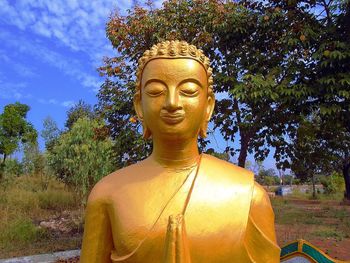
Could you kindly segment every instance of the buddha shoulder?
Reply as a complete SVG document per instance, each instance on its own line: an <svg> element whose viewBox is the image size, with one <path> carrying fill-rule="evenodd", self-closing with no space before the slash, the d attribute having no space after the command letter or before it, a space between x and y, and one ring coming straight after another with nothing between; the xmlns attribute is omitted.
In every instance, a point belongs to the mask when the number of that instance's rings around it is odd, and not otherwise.
<svg viewBox="0 0 350 263"><path fill-rule="evenodd" d="M226 161L222 160L210 155L204 154L203 157L203 161L200 170L204 172L207 178L212 181L216 184L221 184L225 185L226 184L230 185L235 184L253 184L254 176L252 172L243 168Z"/></svg>
<svg viewBox="0 0 350 263"><path fill-rule="evenodd" d="M115 197L118 193L123 191L127 186L131 184L137 180L138 175L142 169L142 162L140 162L135 164L119 169L104 177L93 187L89 196L88 202L98 201L107 202Z"/></svg>
<svg viewBox="0 0 350 263"><path fill-rule="evenodd" d="M137 192L138 196L142 195L144 191L146 197L149 193L151 188L158 185L153 177L161 172L160 168L154 166L154 163L148 159L121 169L114 172L101 179L92 190L89 197L89 202L96 200L104 201L113 200L115 201L126 196L132 199L131 195ZM203 155L199 170L199 180L205 184L203 185L210 185L210 188L219 190L228 187L253 186L254 182L254 177L252 172L228 162L206 154Z"/></svg>

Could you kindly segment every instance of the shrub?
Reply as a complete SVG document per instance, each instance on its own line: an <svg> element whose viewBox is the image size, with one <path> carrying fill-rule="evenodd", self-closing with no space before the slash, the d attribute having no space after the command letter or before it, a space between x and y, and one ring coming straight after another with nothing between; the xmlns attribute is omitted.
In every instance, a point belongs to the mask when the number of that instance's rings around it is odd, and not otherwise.
<svg viewBox="0 0 350 263"><path fill-rule="evenodd" d="M16 159L7 159L5 163L4 170L5 176L10 176L8 177L15 176L19 176L23 171L23 167L20 162Z"/></svg>
<svg viewBox="0 0 350 263"><path fill-rule="evenodd" d="M11 210L15 210L21 214L33 215L41 209L51 209L64 210L70 208L75 207L77 202L75 194L69 191L63 183L52 177L44 176L22 176L15 179L7 188L0 197L0 204L11 208Z"/></svg>
<svg viewBox="0 0 350 263"><path fill-rule="evenodd" d="M40 153L39 145L35 142L36 143L28 143L24 144L23 151L24 155L22 160L23 170L25 174L39 174L43 173L45 166L46 161L45 158L44 154Z"/></svg>
<svg viewBox="0 0 350 263"><path fill-rule="evenodd" d="M8 158L5 163L1 163L0 161L0 182L1 186L7 187L13 180L23 172L23 167L20 162L16 159Z"/></svg>
<svg viewBox="0 0 350 263"><path fill-rule="evenodd" d="M9 188L14 189L18 189L25 190L31 192L36 192L44 190L46 190L50 181L54 179L47 176L39 176L23 175L13 180L9 186ZM55 180L56 184L60 183Z"/></svg>
<svg viewBox="0 0 350 263"><path fill-rule="evenodd" d="M338 172L334 172L329 176L325 176L320 179L322 185L323 185L325 194L332 194L341 193L343 192L345 188L345 184L344 179L341 174L337 173Z"/></svg>
<svg viewBox="0 0 350 263"><path fill-rule="evenodd" d="M0 243L4 244L13 243L28 244L30 243L46 237L46 231L35 226L30 219L24 218L18 218L9 224L4 228L0 232Z"/></svg>
<svg viewBox="0 0 350 263"><path fill-rule="evenodd" d="M49 153L47 157L50 165L58 178L62 179L67 184L73 187L76 191L82 195L84 201L88 193L96 182L106 175L113 171L114 167L113 163L112 148L112 142L107 136L101 136L99 130L104 126L96 120L91 120L87 118L81 118L75 122L70 130L59 137L53 148Z"/></svg>
<svg viewBox="0 0 350 263"><path fill-rule="evenodd" d="M7 191L6 196L6 201L8 206L14 209L19 210L25 212L33 212L37 209L39 208L38 199L35 192L29 191L24 189L16 188L12 188Z"/></svg>
<svg viewBox="0 0 350 263"><path fill-rule="evenodd" d="M75 206L76 202L75 203L75 198L73 194L69 192L60 190L53 190L47 189L49 190L43 191L38 193L39 207L43 209L47 209L64 210Z"/></svg>

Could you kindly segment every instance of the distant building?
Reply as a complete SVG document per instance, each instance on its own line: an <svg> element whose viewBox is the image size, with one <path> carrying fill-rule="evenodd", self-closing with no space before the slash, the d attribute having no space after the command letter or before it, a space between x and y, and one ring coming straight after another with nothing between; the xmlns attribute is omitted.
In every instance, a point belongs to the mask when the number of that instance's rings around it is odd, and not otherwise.
<svg viewBox="0 0 350 263"><path fill-rule="evenodd" d="M283 196L288 195L293 193L293 189L292 186L288 186L282 185L281 187L280 185L276 191L276 195Z"/></svg>

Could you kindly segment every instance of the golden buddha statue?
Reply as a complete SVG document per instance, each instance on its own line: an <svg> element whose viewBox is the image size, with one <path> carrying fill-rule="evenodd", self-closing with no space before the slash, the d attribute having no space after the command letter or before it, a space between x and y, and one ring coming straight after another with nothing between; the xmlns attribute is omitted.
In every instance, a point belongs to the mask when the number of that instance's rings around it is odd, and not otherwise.
<svg viewBox="0 0 350 263"><path fill-rule="evenodd" d="M197 143L198 136L205 137L208 124L215 104L213 90L212 70L209 66L209 59L197 48L182 41L166 41L154 46L141 57L137 74L137 89L134 99L135 110L143 126L143 134L145 138L153 138L153 152L148 158L135 164L119 170L103 178L93 189L88 200L81 257L81 263L123 262L128 263L234 263L255 262L272 263L279 262L280 250L276 243L274 224L274 215L268 196L262 187L254 181L254 175L247 170L208 155L199 153Z"/></svg>

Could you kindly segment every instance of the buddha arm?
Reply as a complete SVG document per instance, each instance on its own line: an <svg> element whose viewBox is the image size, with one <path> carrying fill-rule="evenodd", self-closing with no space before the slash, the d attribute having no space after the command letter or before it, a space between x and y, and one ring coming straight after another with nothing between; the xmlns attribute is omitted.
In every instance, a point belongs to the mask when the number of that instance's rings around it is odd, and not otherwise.
<svg viewBox="0 0 350 263"><path fill-rule="evenodd" d="M101 199L94 195L94 189L89 197L89 198L86 210L85 219L84 233L81 254L80 263L110 263L111 261L110 257L113 246L113 242L110 222L107 209L107 205L105 201Z"/></svg>
<svg viewBox="0 0 350 263"><path fill-rule="evenodd" d="M248 221L244 242L246 250L252 262L260 263L275 263L280 262L280 249L277 244L276 239L274 223L274 215L269 198L265 190L257 183L254 184L253 196Z"/></svg>

